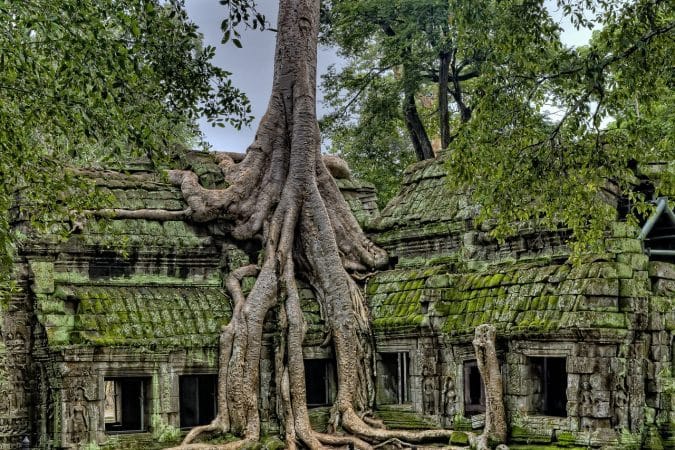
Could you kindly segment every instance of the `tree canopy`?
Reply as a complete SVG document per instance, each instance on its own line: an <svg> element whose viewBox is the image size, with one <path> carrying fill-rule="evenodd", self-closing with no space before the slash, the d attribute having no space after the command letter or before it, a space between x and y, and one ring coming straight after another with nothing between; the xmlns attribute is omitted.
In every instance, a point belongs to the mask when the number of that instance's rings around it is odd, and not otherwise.
<svg viewBox="0 0 675 450"><path fill-rule="evenodd" d="M615 214L600 200L606 190L628 196L636 162L673 161L672 120L664 107L672 101L672 65L674 14L670 2L648 0L620 1L480 1L368 1L332 0L325 9L325 40L336 45L348 62L342 70L330 72L323 82L334 112L323 124L334 150L360 170L362 154L377 157L378 173L356 170L386 189L394 189L382 173L395 172L402 156L392 156L392 150L410 153L410 146L394 145L376 138L382 130L398 130L387 135L400 136L406 122L406 93L412 92L426 136L437 137L447 149L449 180L459 189L469 188L482 208L482 220L497 220L496 236L504 236L514 231L514 224L532 220L548 227L565 226L572 228L579 251L589 248ZM561 27L550 15L555 8L578 28L596 28L590 45L575 50L560 42ZM446 52L451 55L447 83L438 76L444 68ZM454 101L444 105L442 86ZM630 204L644 210L644 202L637 198ZM417 148L416 135L410 132L412 148Z"/></svg>

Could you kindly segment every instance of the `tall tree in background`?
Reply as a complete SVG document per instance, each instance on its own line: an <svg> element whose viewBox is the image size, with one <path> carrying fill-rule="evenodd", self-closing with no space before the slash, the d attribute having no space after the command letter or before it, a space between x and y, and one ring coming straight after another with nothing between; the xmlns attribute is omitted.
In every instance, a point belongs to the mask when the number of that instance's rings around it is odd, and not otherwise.
<svg viewBox="0 0 675 450"><path fill-rule="evenodd" d="M536 61L551 58L561 47L558 37L558 28L540 2L495 1L437 0L377 0L373 1L331 0L324 7L324 43L337 46L339 53L348 63L338 71L333 68L324 78L323 85L328 103L335 111L323 119L322 128L334 151L347 159L358 175L363 176L384 191L395 190L398 184L387 180L387 173L403 173L402 162L409 162L414 154L418 160L433 158L438 148L446 149L456 137L461 126L471 120L474 109L484 92L477 87L479 79L490 77L496 67L507 67L515 73ZM379 139L382 129L392 137L406 130L410 144L392 146L390 141ZM363 169L362 157L365 153L377 159L378 173ZM398 157L390 158L397 151Z"/></svg>
<svg viewBox="0 0 675 450"><path fill-rule="evenodd" d="M603 200L606 190L633 197L630 203L643 212L647 198L628 192L635 162L674 161L672 125L666 108L673 88L673 8L671 2L655 0L539 1L467 1L463 0L393 1L369 1L331 0L324 11L326 42L336 44L348 65L329 74L324 81L328 101L336 111L324 121L324 130L334 149L359 170L361 154L376 156L378 172L357 171L378 186L394 190L382 174L402 172L385 141L384 148L370 149L367 144L380 145L379 130L395 128L407 120L404 110L407 87L414 86L420 117L428 135L450 136L448 159L449 180L459 189L469 188L482 208L481 220L499 220L494 234L503 237L514 232L514 224L530 220L546 227L567 226L574 232L575 249L582 252L599 239L614 214ZM571 21L577 28L596 28L591 44L579 49L565 47L559 41L560 26L550 18L549 10L558 10L563 21ZM443 108L445 77L436 77L444 67L445 48L450 48L451 59L447 89L456 106L450 110L450 128Z"/></svg>

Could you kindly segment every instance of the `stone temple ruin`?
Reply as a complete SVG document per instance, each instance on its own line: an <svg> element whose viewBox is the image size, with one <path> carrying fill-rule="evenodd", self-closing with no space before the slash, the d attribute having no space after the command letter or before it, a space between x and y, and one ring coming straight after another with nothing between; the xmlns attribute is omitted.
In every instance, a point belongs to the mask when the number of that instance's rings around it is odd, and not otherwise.
<svg viewBox="0 0 675 450"><path fill-rule="evenodd" d="M547 232L525 228L516 236L500 244L489 236L489 226L475 224L476 209L464 194L447 190L442 160L420 163L409 169L401 193L379 214L373 187L345 177L337 180L347 201L374 241L390 252L392 268L371 275L364 284L376 339L377 414L388 426L412 429L444 426L467 431L482 427L486 400L471 341L476 325L489 322L497 327L510 444L606 448L675 448L675 379L672 375L675 320L675 201L664 199L642 230L617 221L605 237L606 252L575 266L568 259L565 231ZM0 303L0 449L154 449L175 443L185 429L209 422L215 415L218 333L232 311L222 281L227 273L253 260L260 248L219 233L216 226L181 221L124 220L89 221L73 233L29 234L15 263L14 276L19 288ZM304 350L313 427L325 429L329 406L336 390L332 350L321 346L325 336L322 315L310 289L302 289L305 317L309 327ZM119 171L86 171L101 191L113 194L124 208L181 210L185 207L180 191L142 165ZM260 407L266 434L278 430L271 349L276 329L270 321L262 363L262 393ZM223 181L218 168L206 154L193 154L189 163L206 187L216 187ZM672 165L652 165L643 171L651 177L672 176ZM15 226L25 228L18 215Z"/></svg>

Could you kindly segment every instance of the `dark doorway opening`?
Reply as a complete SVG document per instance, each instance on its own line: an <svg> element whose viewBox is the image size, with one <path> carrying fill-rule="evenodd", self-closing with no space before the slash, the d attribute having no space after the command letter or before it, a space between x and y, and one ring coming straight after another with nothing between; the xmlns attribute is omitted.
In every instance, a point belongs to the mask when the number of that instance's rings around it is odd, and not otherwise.
<svg viewBox="0 0 675 450"><path fill-rule="evenodd" d="M334 373L334 368L332 360L328 359L305 359L304 363L306 386L306 392L307 406L312 407L325 406L331 404L333 399Z"/></svg>
<svg viewBox="0 0 675 450"><path fill-rule="evenodd" d="M470 416L484 413L486 409L485 404L485 390L484 383L480 374L476 360L465 361L463 368L464 378L464 411L466 416Z"/></svg>
<svg viewBox="0 0 675 450"><path fill-rule="evenodd" d="M181 428L190 428L196 426L208 424L215 418L217 409L217 375L183 375L179 379L180 424Z"/></svg>
<svg viewBox="0 0 675 450"><path fill-rule="evenodd" d="M566 358L562 357L531 357L530 360L532 378L534 382L532 398L532 408L533 412L544 415L563 417L567 417L567 381Z"/></svg>
<svg viewBox="0 0 675 450"><path fill-rule="evenodd" d="M104 412L105 428L106 432L137 432L146 431L148 422L148 397L147 393L150 382L149 378L128 377L104 378L105 388Z"/></svg>

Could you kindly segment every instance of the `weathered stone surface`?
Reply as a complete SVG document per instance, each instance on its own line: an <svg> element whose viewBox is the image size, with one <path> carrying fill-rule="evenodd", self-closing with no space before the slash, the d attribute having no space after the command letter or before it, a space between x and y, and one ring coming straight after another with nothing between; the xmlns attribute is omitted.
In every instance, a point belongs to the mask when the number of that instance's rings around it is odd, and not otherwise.
<svg viewBox="0 0 675 450"><path fill-rule="evenodd" d="M361 224L399 260L394 268L370 275L365 286L378 351L404 363L383 377L405 372L408 391L403 405L379 405L376 413L390 426L414 429L451 425L467 431L480 424L480 390L471 371L473 329L489 322L496 326L512 440L517 442L634 449L642 441L652 446L675 441L675 400L671 394L672 344L675 327L675 264L651 260L643 253L634 228L622 223L613 224L605 241L608 253L573 264L567 258L565 231L547 232L523 225L519 234L500 244L489 235L494 223L474 224L479 211L464 192L449 192L441 159L410 168L401 192L378 218L373 187L343 177L336 181ZM108 222L91 220L80 234L64 239L38 235L26 245L14 273L23 293L0 303L0 397L9 399L0 403L0 448L15 447L22 435L30 435L39 448L83 448L157 448L180 437L180 378L187 374L216 374L219 328L229 320L231 304L221 284L229 271L250 263L256 250L233 241L220 230L181 221L119 220ZM181 192L152 173L94 172L97 184L128 208L184 209ZM116 435L106 432L103 411L105 379L130 376L142 379L147 401L147 433ZM279 429L275 406L273 348L277 322L270 316L261 365L261 414L264 433L275 434ZM334 357L330 348L321 346L326 337L325 316L309 286L299 285L307 331L305 358L328 360ZM193 154L188 162L205 186L224 186L219 170L208 157ZM316 430L324 430L329 408L316 408L309 415ZM563 405L557 410L551 407L553 395ZM254 279L245 279L242 285L247 293ZM549 365L566 373L547 373ZM468 417L473 406L479 414ZM333 380L327 389L334 394Z"/></svg>

